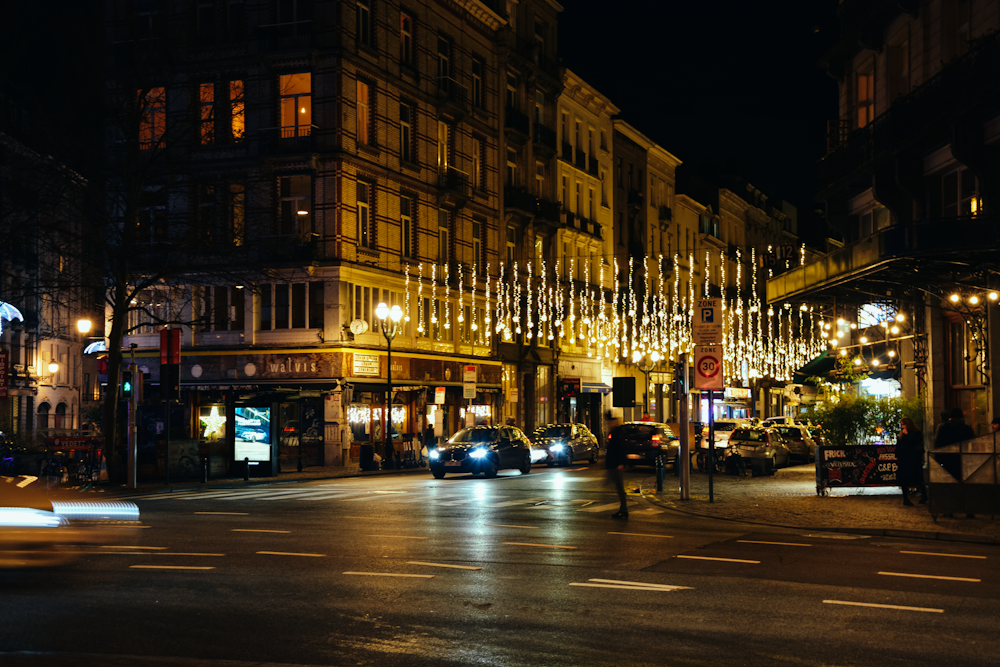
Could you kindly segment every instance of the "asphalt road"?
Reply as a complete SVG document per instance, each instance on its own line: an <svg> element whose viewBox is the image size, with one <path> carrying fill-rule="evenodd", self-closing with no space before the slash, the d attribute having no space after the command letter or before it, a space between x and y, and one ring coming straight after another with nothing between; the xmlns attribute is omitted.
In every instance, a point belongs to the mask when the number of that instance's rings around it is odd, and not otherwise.
<svg viewBox="0 0 1000 667"><path fill-rule="evenodd" d="M123 530L117 543L83 553L74 566L56 571L0 574L0 665L6 667L62 665L376 665L380 667L436 665L834 665L996 665L1000 639L1000 548L981 545L793 531L691 517L658 508L635 496L627 522L609 518L618 505L600 470L581 467L556 470L537 467L527 476L509 470L493 480L459 475L436 481L427 474L134 497L146 529ZM637 485L649 472L627 473Z"/></svg>

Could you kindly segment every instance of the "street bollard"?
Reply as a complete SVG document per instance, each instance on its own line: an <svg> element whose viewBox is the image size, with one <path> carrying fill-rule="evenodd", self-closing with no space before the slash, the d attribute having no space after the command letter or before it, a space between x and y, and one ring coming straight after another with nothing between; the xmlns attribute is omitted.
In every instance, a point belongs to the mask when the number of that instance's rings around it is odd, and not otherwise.
<svg viewBox="0 0 1000 667"><path fill-rule="evenodd" d="M665 457L661 455L656 460L656 492L659 494L663 492L663 487L665 475L666 474Z"/></svg>
<svg viewBox="0 0 1000 667"><path fill-rule="evenodd" d="M245 465L245 468L244 481L249 481L249 458L245 457L244 461Z"/></svg>
<svg viewBox="0 0 1000 667"><path fill-rule="evenodd" d="M302 461L302 457L301 452L298 457L297 464L297 472L302 472L303 468Z"/></svg>
<svg viewBox="0 0 1000 667"><path fill-rule="evenodd" d="M203 476L204 484L208 482L208 457L202 457L203 467Z"/></svg>

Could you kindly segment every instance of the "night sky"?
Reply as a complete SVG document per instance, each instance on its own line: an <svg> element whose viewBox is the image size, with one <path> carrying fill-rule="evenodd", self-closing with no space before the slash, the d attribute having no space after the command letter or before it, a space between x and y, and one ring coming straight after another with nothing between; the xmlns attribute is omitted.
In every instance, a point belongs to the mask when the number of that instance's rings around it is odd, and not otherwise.
<svg viewBox="0 0 1000 667"><path fill-rule="evenodd" d="M610 2L606 0L561 0L564 10L559 19L559 49L565 65L612 100L622 110L621 117L690 166L696 164L700 173L742 176L772 199L785 199L801 207L813 207L815 162L824 155L826 120L837 117L837 83L816 64L829 42L836 0L769 0L765 2Z"/></svg>

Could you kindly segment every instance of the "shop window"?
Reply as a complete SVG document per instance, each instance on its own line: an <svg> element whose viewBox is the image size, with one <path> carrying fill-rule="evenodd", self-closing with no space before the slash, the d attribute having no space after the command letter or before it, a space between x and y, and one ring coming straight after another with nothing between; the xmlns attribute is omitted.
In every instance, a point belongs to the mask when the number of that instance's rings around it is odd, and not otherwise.
<svg viewBox="0 0 1000 667"><path fill-rule="evenodd" d="M311 72L298 73L279 76L281 138L287 138L302 137L311 135Z"/></svg>

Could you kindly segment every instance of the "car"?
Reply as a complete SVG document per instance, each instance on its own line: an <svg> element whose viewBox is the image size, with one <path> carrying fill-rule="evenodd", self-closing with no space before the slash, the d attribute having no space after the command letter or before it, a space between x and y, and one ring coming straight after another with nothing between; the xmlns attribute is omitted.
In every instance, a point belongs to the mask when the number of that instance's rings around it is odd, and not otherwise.
<svg viewBox="0 0 1000 667"><path fill-rule="evenodd" d="M442 479L448 473L482 473L489 478L496 477L501 469L517 469L523 474L529 474L532 464L531 443L521 430L512 426L476 426L460 430L445 442L429 451L430 470L436 479Z"/></svg>
<svg viewBox="0 0 1000 667"><path fill-rule="evenodd" d="M264 431L252 429L246 429L239 432L238 438L246 442L263 442L267 439L267 435Z"/></svg>
<svg viewBox="0 0 1000 667"><path fill-rule="evenodd" d="M530 438L533 448L545 454L544 459L549 467L558 465L569 466L576 460L585 459L592 463L597 461L599 450L599 442L590 430L583 424L549 424L537 428Z"/></svg>
<svg viewBox="0 0 1000 667"><path fill-rule="evenodd" d="M749 422L743 420L722 418L714 421L714 442L715 449L714 453L716 469L721 471L724 466L729 439L733 431L738 428L745 428L750 426ZM708 438L708 425L704 429L705 434L698 444L698 449L695 459L695 463L699 471L706 472L708 465L708 447L704 444Z"/></svg>
<svg viewBox="0 0 1000 667"><path fill-rule="evenodd" d="M817 447L827 446L828 444L826 432L821 426L814 426L816 425L808 427L809 432L813 439Z"/></svg>
<svg viewBox="0 0 1000 667"><path fill-rule="evenodd" d="M758 427L735 429L729 439L729 448L731 452L751 461L751 465L767 474L773 475L778 467L786 467L789 463L791 454L789 448L776 428Z"/></svg>
<svg viewBox="0 0 1000 667"><path fill-rule="evenodd" d="M807 427L802 425L782 425L775 427L785 441L792 455L806 462L810 461L814 456L816 444Z"/></svg>
<svg viewBox="0 0 1000 667"><path fill-rule="evenodd" d="M668 463L675 465L679 450L679 438L675 436L669 425L665 423L641 421L637 422L627 422L615 427L608 436L609 440L615 432L621 435L625 452L625 457L630 465L654 465L659 457L665 456Z"/></svg>

